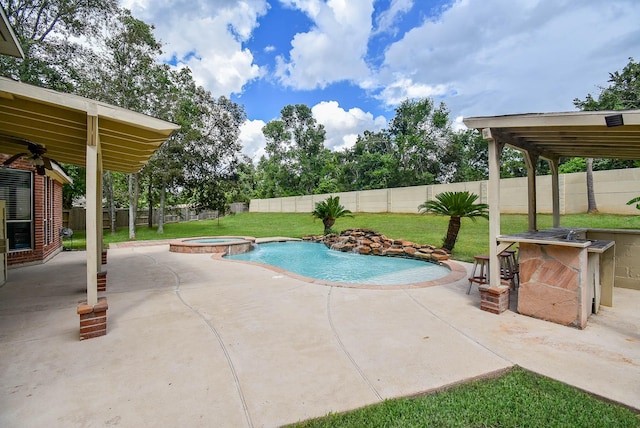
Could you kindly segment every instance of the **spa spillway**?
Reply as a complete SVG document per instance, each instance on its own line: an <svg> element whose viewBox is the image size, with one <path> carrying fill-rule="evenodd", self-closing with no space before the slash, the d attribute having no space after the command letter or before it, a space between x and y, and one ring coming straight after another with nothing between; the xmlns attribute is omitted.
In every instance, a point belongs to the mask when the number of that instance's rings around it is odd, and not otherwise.
<svg viewBox="0 0 640 428"><path fill-rule="evenodd" d="M226 236L214 236L210 237L204 237L180 239L174 240L169 243L169 248L171 252L184 253L194 253L198 254L207 253L217 253L227 255L241 254L252 250L255 239L254 237Z"/></svg>

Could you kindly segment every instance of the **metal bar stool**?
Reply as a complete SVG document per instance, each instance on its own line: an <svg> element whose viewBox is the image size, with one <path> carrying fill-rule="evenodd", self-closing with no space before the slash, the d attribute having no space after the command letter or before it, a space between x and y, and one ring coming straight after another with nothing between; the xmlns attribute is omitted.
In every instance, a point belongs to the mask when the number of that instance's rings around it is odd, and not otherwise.
<svg viewBox="0 0 640 428"><path fill-rule="evenodd" d="M490 259L488 255L475 255L474 258L474 264L471 272L471 276L468 278L469 282L469 286L466 294L470 293L473 283L477 283L478 285L487 284L489 283L489 259Z"/></svg>

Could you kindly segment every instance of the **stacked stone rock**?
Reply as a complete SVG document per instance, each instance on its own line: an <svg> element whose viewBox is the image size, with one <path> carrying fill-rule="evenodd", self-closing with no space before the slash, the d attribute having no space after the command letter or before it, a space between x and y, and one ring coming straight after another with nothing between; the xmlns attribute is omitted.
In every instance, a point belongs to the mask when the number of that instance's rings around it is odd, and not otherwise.
<svg viewBox="0 0 640 428"><path fill-rule="evenodd" d="M321 242L331 249L346 252L355 252L366 255L391 256L412 258L436 262L450 259L450 255L446 250L435 247L431 245L423 245L404 240L399 240L389 239L384 235L369 229L361 229L348 229L343 231L339 234L334 234L315 236L307 236L302 239L317 242Z"/></svg>

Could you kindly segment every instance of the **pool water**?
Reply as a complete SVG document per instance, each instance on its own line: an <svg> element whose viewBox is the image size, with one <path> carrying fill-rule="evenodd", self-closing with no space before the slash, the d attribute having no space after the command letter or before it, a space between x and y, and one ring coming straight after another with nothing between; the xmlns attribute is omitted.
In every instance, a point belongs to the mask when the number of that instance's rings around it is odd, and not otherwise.
<svg viewBox="0 0 640 428"><path fill-rule="evenodd" d="M347 253L331 250L322 244L306 242L279 242L256 245L254 251L224 257L230 259L262 263L278 267L303 276L330 281L354 284L383 285L401 285L435 280L448 275L451 271L447 267L419 260L389 257L360 255L356 253Z"/></svg>

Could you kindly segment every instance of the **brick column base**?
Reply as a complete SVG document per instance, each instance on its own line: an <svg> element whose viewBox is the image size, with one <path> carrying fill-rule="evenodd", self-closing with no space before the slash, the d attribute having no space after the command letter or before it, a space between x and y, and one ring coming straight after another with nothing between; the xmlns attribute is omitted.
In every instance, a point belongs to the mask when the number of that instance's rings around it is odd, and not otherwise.
<svg viewBox="0 0 640 428"><path fill-rule="evenodd" d="M107 280L106 275L107 277L107 271L102 271L97 273L97 291L100 292L105 292L106 290L106 286Z"/></svg>
<svg viewBox="0 0 640 428"><path fill-rule="evenodd" d="M98 298L98 303L94 306L89 305L85 302L78 304L77 311L80 317L80 340L88 339L106 335L107 329L107 320L106 313L108 306L106 297Z"/></svg>
<svg viewBox="0 0 640 428"><path fill-rule="evenodd" d="M101 264L104 265L108 264L107 263L107 250L102 250L101 260Z"/></svg>
<svg viewBox="0 0 640 428"><path fill-rule="evenodd" d="M499 314L505 311L509 308L510 291L508 286L489 287L488 285L480 285L479 288L481 298L480 309L486 311L496 314Z"/></svg>

